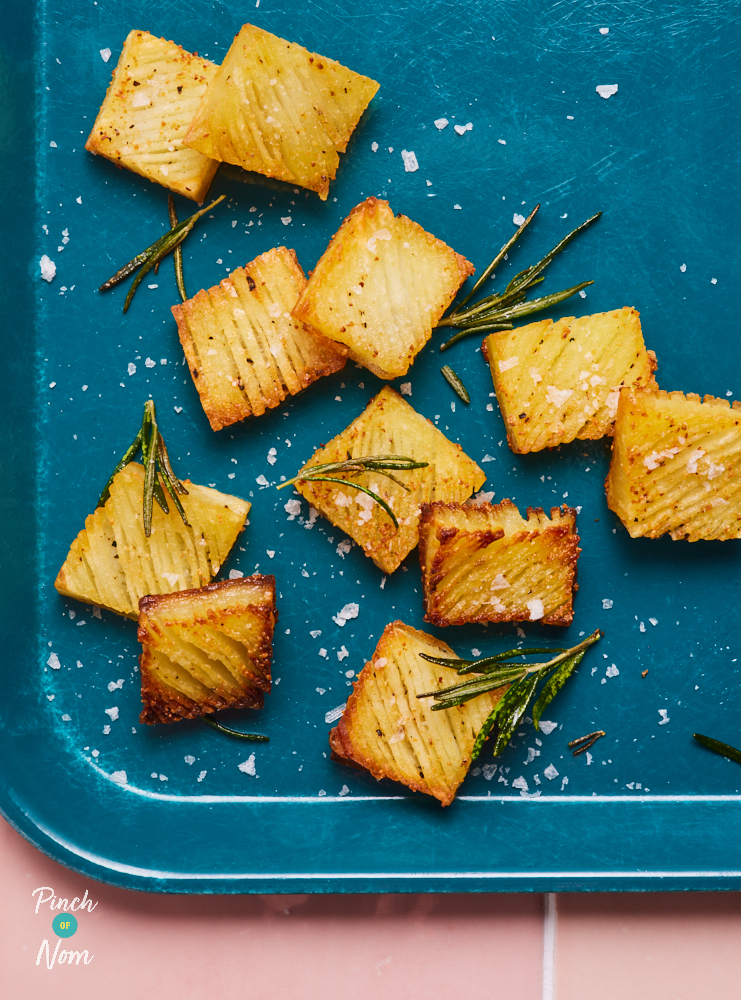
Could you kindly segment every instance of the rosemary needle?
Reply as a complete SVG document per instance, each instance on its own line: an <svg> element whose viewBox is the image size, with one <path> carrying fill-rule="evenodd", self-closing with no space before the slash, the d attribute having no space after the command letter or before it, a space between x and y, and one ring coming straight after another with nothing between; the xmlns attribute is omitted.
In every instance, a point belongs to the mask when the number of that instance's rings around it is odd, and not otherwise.
<svg viewBox="0 0 741 1000"><path fill-rule="evenodd" d="M269 737L264 735L252 733L245 733L231 728L205 715L201 717L204 722L223 734L250 741L269 742Z"/></svg>
<svg viewBox="0 0 741 1000"><path fill-rule="evenodd" d="M187 295L185 290L182 257L182 247L179 243L175 249L173 254L173 258L177 284L179 292L183 301L187 301ZM168 209L171 228L175 228L178 224L178 221L174 198L171 191L168 196Z"/></svg>
<svg viewBox="0 0 741 1000"><path fill-rule="evenodd" d="M695 740L708 749L737 763L741 764L741 751L729 745L698 733L691 734Z"/></svg>
<svg viewBox="0 0 741 1000"><path fill-rule="evenodd" d="M603 730L593 732L568 743L569 748L578 747L573 752L573 756L577 756L590 749L596 743L597 739L606 735Z"/></svg>
<svg viewBox="0 0 741 1000"><path fill-rule="evenodd" d="M470 404L470 397L468 392L459 377L451 367L446 365L441 368L441 372L444 377L464 403Z"/></svg>

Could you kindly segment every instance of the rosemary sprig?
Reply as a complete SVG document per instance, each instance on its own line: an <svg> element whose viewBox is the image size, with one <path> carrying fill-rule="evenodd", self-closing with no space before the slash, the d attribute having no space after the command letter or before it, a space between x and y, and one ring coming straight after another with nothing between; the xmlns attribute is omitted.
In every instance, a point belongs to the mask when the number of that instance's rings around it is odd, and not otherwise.
<svg viewBox="0 0 741 1000"><path fill-rule="evenodd" d="M269 737L264 735L253 733L245 733L226 726L222 723L218 722L214 719L205 715L201 717L203 721L218 731L223 734L250 741L269 742Z"/></svg>
<svg viewBox="0 0 741 1000"><path fill-rule="evenodd" d="M130 303L139 284L152 267L157 267L159 263L168 253L177 249L191 231L199 218L212 209L224 199L226 195L222 195L209 205L190 216L181 223L174 224L170 230L120 269L109 279L100 286L99 291L106 291L122 281L135 271L139 269L126 297L123 308L124 314L128 310ZM184 299L184 283L181 288L182 270L182 260L181 262L178 286ZM174 213L174 203L172 207Z"/></svg>
<svg viewBox="0 0 741 1000"><path fill-rule="evenodd" d="M145 535L150 538L154 501L155 499L165 514L169 513L169 507L164 490L169 494L184 523L188 525L187 517L178 495L187 495L187 490L175 475L171 465L165 444L156 422L155 405L151 399L145 403L142 425L134 441L117 464L101 494L97 506L102 507L110 496L110 488L114 478L126 465L133 461L141 447L145 476L143 494L143 515Z"/></svg>
<svg viewBox="0 0 741 1000"><path fill-rule="evenodd" d="M729 745L698 733L692 733L693 738L706 748L737 763L741 764L741 751Z"/></svg>
<svg viewBox="0 0 741 1000"><path fill-rule="evenodd" d="M185 290L182 257L182 247L179 243L175 248L173 255L174 266L177 285L182 301L187 301L187 295ZM178 223L178 218L173 195L170 191L168 195L168 211L171 228L177 227ZM159 263L155 267L155 273Z"/></svg>
<svg viewBox="0 0 741 1000"><path fill-rule="evenodd" d="M376 472L394 482L410 493L409 487L389 471L403 471L427 467L429 463L398 455L382 455L352 458L348 455L347 460L338 462L318 464L277 486L280 489L300 481L336 483L356 489L368 495L386 511L398 532L398 521L390 505L374 492L362 485L328 474L333 473L352 475L359 475L365 472Z"/></svg>
<svg viewBox="0 0 741 1000"><path fill-rule="evenodd" d="M449 384L465 404L470 404L470 397L468 392L459 377L451 367L446 365L441 368L441 373Z"/></svg>
<svg viewBox="0 0 741 1000"><path fill-rule="evenodd" d="M417 698L433 698L436 703L432 707L433 711L452 708L484 693L509 685L508 689L488 717L477 735L472 752L472 761L478 757L488 736L495 731L493 755L498 756L506 746L535 694L538 683L547 678L533 707L533 722L537 731L542 713L561 689L581 661L587 649L602 637L602 631L599 629L571 649L557 650L540 648L511 650L478 660L447 659L418 654L431 663L455 668L459 674L478 673L479 677L435 691L421 694ZM515 661L514 657L519 658L545 652L557 652L549 661L529 664Z"/></svg>
<svg viewBox="0 0 741 1000"><path fill-rule="evenodd" d="M466 309L468 303L503 259L533 219L540 207L538 204L502 248L477 281L467 296L446 316L441 319L437 327L454 327L460 331L439 347L442 352L460 340L471 334L512 328L514 320L556 305L594 282L586 281L560 292L527 301L526 297L530 289L543 280L542 272L573 239L600 217L600 212L588 219L565 237L536 264L515 275L502 292L488 296Z"/></svg>

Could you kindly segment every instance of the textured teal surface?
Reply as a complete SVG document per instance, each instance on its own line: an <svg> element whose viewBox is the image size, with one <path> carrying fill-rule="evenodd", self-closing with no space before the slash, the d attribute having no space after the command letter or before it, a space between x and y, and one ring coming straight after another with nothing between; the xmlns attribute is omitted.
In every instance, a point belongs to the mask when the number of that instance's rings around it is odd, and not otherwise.
<svg viewBox="0 0 741 1000"><path fill-rule="evenodd" d="M601 208L604 217L551 267L544 292L594 277L585 300L559 308L555 317L633 305L641 312L646 344L657 352L662 388L741 396L738 342L739 4L437 2L388 3L263 0L259 7L193 0L188 4L55 0L32 7L4 2L0 54L2 87L4 376L1 462L3 643L0 719L0 805L6 818L43 851L79 872L127 887L180 892L441 891L740 888L741 769L692 743L692 730L738 745L739 544L632 540L604 505L609 443L575 443L547 454L515 457L508 451L488 372L472 340L445 354L471 392L471 407L463 407L439 374L438 335L411 368L412 403L484 466L488 489L521 505L579 504L582 545L576 615L567 640L602 626L606 635L547 713L559 727L545 737L526 725L497 763L485 754L450 808L329 761L325 713L349 694L345 671L362 667L387 621L397 618L423 628L417 552L388 580L356 549L338 555L342 535L324 521L287 520L285 495L255 482L289 477L316 446L344 428L382 384L353 365L247 425L212 434L186 371L169 307L177 296L171 262L142 286L125 318L122 288L102 296L94 288L167 226L165 191L82 150L128 29L145 28L219 61L245 18L370 75L382 85L343 158L328 201L222 167L211 190L229 198L184 244L185 278L192 293L278 243L292 246L308 271L347 212L368 194L380 195L483 268L513 229L513 215L542 203L537 221L497 276L499 282L536 259L571 227ZM237 745L199 723L140 727L135 624L58 597L51 582L118 456L132 437L151 392L177 472L253 500L251 522L222 575L234 568L276 573L280 597L272 692L262 713L231 713L235 723L269 733L270 745ZM437 630L459 653L499 651L517 638L513 626ZM597 727L608 732L588 757L572 758L565 743ZM360 616L340 629L331 618L347 601L358 601ZM52 284L40 280L38 260L46 252L58 265ZM562 631L528 626L528 638L560 640ZM405 174L400 150L414 150L421 168ZM237 770L254 749L257 777ZM605 101L594 88L617 83L619 92ZM524 776L532 799L511 787ZM110 779L125 770L126 788Z"/></svg>

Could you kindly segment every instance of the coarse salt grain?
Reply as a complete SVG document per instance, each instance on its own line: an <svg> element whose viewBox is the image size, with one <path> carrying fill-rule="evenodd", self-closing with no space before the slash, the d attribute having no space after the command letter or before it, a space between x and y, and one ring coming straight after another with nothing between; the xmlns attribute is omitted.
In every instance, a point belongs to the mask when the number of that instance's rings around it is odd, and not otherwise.
<svg viewBox="0 0 741 1000"><path fill-rule="evenodd" d="M110 48L105 48L98 51L104 63L108 62L110 58L112 53Z"/></svg>
<svg viewBox="0 0 741 1000"><path fill-rule="evenodd" d="M419 166L416 155L413 151L409 151L402 149L401 154L404 166L405 172L414 172L418 170Z"/></svg>
<svg viewBox="0 0 741 1000"><path fill-rule="evenodd" d="M119 770L111 773L110 777L112 781L118 784L123 785L127 784L127 772L124 770Z"/></svg>
<svg viewBox="0 0 741 1000"><path fill-rule="evenodd" d="M49 657L47 661L48 666L56 670L60 669L61 664L60 663L58 655L54 652L52 652Z"/></svg>
<svg viewBox="0 0 741 1000"><path fill-rule="evenodd" d="M339 626L344 627L347 621L358 617L359 611L359 605L355 603L347 603L336 616L333 616L332 620Z"/></svg>
<svg viewBox="0 0 741 1000"><path fill-rule="evenodd" d="M331 724L337 721L342 715L346 707L346 703L338 706L331 710L325 713L324 720L326 724Z"/></svg>
<svg viewBox="0 0 741 1000"><path fill-rule="evenodd" d="M56 265L45 253L39 260L41 277L48 282L52 281L56 274Z"/></svg>
<svg viewBox="0 0 741 1000"><path fill-rule="evenodd" d="M602 606L604 610L612 609L614 603L612 599L602 599Z"/></svg>
<svg viewBox="0 0 741 1000"><path fill-rule="evenodd" d="M604 99L608 99L616 93L618 92L618 84L612 84L610 85L597 85L595 89L599 96Z"/></svg>
<svg viewBox="0 0 741 1000"><path fill-rule="evenodd" d="M238 769L242 772L248 775L257 777L255 763L255 754L253 753L243 762L238 765Z"/></svg>
<svg viewBox="0 0 741 1000"><path fill-rule="evenodd" d="M525 222L525 217L518 213L513 214L513 224L520 226Z"/></svg>
<svg viewBox="0 0 741 1000"><path fill-rule="evenodd" d="M434 121L435 127L439 130L443 130L449 123L448 119L444 118L439 118Z"/></svg>

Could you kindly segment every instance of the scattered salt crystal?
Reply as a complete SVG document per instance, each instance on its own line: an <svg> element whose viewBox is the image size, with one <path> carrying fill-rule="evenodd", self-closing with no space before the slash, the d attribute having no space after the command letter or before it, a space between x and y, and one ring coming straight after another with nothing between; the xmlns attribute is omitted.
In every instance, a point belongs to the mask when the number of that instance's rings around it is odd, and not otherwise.
<svg viewBox="0 0 741 1000"><path fill-rule="evenodd" d="M127 368L128 375L131 376L137 372L137 366L133 362L129 362Z"/></svg>
<svg viewBox="0 0 741 1000"><path fill-rule="evenodd" d="M651 616L648 620L654 627L658 624L658 619Z"/></svg>
<svg viewBox="0 0 741 1000"><path fill-rule="evenodd" d="M125 770L119 770L111 773L110 777L112 781L121 785L127 784L127 774Z"/></svg>
<svg viewBox="0 0 741 1000"><path fill-rule="evenodd" d="M349 656L349 652L343 644L338 652L337 650L337 657L338 661L341 661ZM351 670L349 676L352 676L353 672Z"/></svg>
<svg viewBox="0 0 741 1000"><path fill-rule="evenodd" d="M372 151L375 152L377 151L379 147L378 143L374 141L371 146Z"/></svg>
<svg viewBox="0 0 741 1000"><path fill-rule="evenodd" d="M712 284L717 284L717 280L716 278L712 278L711 281Z"/></svg>
<svg viewBox="0 0 741 1000"><path fill-rule="evenodd" d="M402 150L401 154L404 166L405 172L414 172L418 170L419 166L416 155L413 151Z"/></svg>
<svg viewBox="0 0 741 1000"><path fill-rule="evenodd" d="M111 732L111 727L109 724L105 724L103 728L102 733L105 735L109 735Z"/></svg>
<svg viewBox="0 0 741 1000"><path fill-rule="evenodd" d="M236 569L231 569L229 572L229 580L239 579L244 577L243 571Z"/></svg>
<svg viewBox="0 0 741 1000"><path fill-rule="evenodd" d="M327 658L327 652L326 648L322 647L318 650L318 655L324 658Z"/></svg>
<svg viewBox="0 0 741 1000"><path fill-rule="evenodd" d="M104 710L111 720L112 721L116 721L119 717L119 711L118 707L114 707Z"/></svg>
<svg viewBox="0 0 741 1000"><path fill-rule="evenodd" d="M579 291L579 296L583 299L587 298L587 294L583 289Z"/></svg>
<svg viewBox="0 0 741 1000"><path fill-rule="evenodd" d="M205 777L207 773L207 770L202 770L199 774L197 780L199 782L201 782Z"/></svg>
<svg viewBox="0 0 741 1000"><path fill-rule="evenodd" d="M51 282L56 274L56 265L45 253L40 259L40 270L42 279Z"/></svg>
<svg viewBox="0 0 741 1000"><path fill-rule="evenodd" d="M486 491L482 490L475 494L475 495L470 502L474 505L477 506L481 505L485 503L490 503L493 499L495 495L495 491Z"/></svg>
<svg viewBox="0 0 741 1000"><path fill-rule="evenodd" d="M544 615L544 608L542 600L538 598L531 599L533 600L528 601L526 605L529 611L529 617L531 621L542 619Z"/></svg>
<svg viewBox="0 0 741 1000"><path fill-rule="evenodd" d="M284 226L286 226L290 225L292 221L292 217L291 216L287 216L285 217L281 217L281 221Z"/></svg>
<svg viewBox="0 0 741 1000"><path fill-rule="evenodd" d="M145 361L145 365L147 368L151 368L156 367L156 361L148 357L147 357Z"/></svg>
<svg viewBox="0 0 741 1000"><path fill-rule="evenodd" d="M606 676L610 678L614 677L619 675L619 671L615 664L611 664L606 670Z"/></svg>
<svg viewBox="0 0 741 1000"><path fill-rule="evenodd" d="M528 764L532 762L535 758L535 757L540 755L540 751L530 747L527 750L527 758L524 763Z"/></svg>
<svg viewBox="0 0 741 1000"><path fill-rule="evenodd" d="M524 777L521 776L513 780L512 787L521 790L521 792L528 792L528 783Z"/></svg>
<svg viewBox="0 0 741 1000"><path fill-rule="evenodd" d="M326 689L321 687L317 687L315 690L320 696L326 693Z"/></svg>
<svg viewBox="0 0 741 1000"><path fill-rule="evenodd" d="M565 787L569 782L568 776L564 776L562 780L561 787L561 791L563 791Z"/></svg>
<svg viewBox="0 0 741 1000"><path fill-rule="evenodd" d="M586 763L587 765L591 765L593 758L592 754L587 751L585 755L586 757Z"/></svg>
<svg viewBox="0 0 741 1000"><path fill-rule="evenodd" d="M324 720L326 724L331 724L337 721L342 715L346 707L346 703L338 706L331 710L325 713Z"/></svg>
<svg viewBox="0 0 741 1000"><path fill-rule="evenodd" d="M159 780L162 782L167 781L169 780L167 776L161 773L159 775Z"/></svg>
<svg viewBox="0 0 741 1000"><path fill-rule="evenodd" d="M546 735L548 735L556 729L558 725L557 723L551 721L541 720L539 723L539 727L540 731Z"/></svg>
<svg viewBox="0 0 741 1000"><path fill-rule="evenodd" d="M58 655L52 651L47 661L48 666L56 670L60 669L61 664L60 663Z"/></svg>
<svg viewBox="0 0 741 1000"><path fill-rule="evenodd" d="M439 130L443 130L449 123L448 119L444 118L440 118L434 121L435 127Z"/></svg>
<svg viewBox="0 0 741 1000"><path fill-rule="evenodd" d="M453 207L454 209L455 210L461 210L462 208L462 206L456 203Z"/></svg>
<svg viewBox="0 0 741 1000"><path fill-rule="evenodd" d="M103 61L106 63L108 62L111 56L111 48L105 48L98 51Z"/></svg>
<svg viewBox="0 0 741 1000"><path fill-rule="evenodd" d="M179 414L181 411L182 413L182 407L180 406L174 406L174 408L175 412Z"/></svg>
<svg viewBox="0 0 741 1000"><path fill-rule="evenodd" d="M264 487L269 486L269 482L262 473L261 475L257 477L255 481L259 486Z"/></svg>
<svg viewBox="0 0 741 1000"><path fill-rule="evenodd" d="M186 755L184 758L184 762L189 765L191 765L195 762L196 758L192 755Z"/></svg>
<svg viewBox="0 0 741 1000"><path fill-rule="evenodd" d="M500 139L498 141L499 144L506 145L506 140ZM523 220L524 222L524 219Z"/></svg>
<svg viewBox="0 0 741 1000"><path fill-rule="evenodd" d="M270 447L267 457L268 464L274 465L277 460L277 451L275 447Z"/></svg>
<svg viewBox="0 0 741 1000"><path fill-rule="evenodd" d="M345 674L346 678L350 678L354 677L355 673L354 669L349 669L351 670L345 671Z"/></svg>
<svg viewBox="0 0 741 1000"><path fill-rule="evenodd" d="M333 616L332 620L338 625L342 627L345 625L348 620L358 617L359 611L359 605L355 603L347 603L336 616Z"/></svg>
<svg viewBox="0 0 741 1000"><path fill-rule="evenodd" d="M257 777L255 763L255 755L253 752L246 760L238 765L238 769L242 772L248 774L248 775Z"/></svg>
<svg viewBox="0 0 741 1000"><path fill-rule="evenodd" d="M611 85L597 85L595 89L598 94L604 99L608 99L616 93L618 92L618 84L613 84Z"/></svg>
<svg viewBox="0 0 741 1000"><path fill-rule="evenodd" d="M49 144L51 148L57 148L57 143L54 141L50 141L50 144Z"/></svg>
<svg viewBox="0 0 741 1000"><path fill-rule="evenodd" d="M663 709L658 710L661 718L659 725L663 725L668 724L670 720L668 716L668 710Z"/></svg>
<svg viewBox="0 0 741 1000"><path fill-rule="evenodd" d="M684 263L680 265L680 270L682 273L686 272L686 264Z"/></svg>
<svg viewBox="0 0 741 1000"><path fill-rule="evenodd" d="M175 587L179 580L179 574L173 573L164 572L160 574L168 583L171 587Z"/></svg>
<svg viewBox="0 0 741 1000"><path fill-rule="evenodd" d="M153 284L148 284L148 288L151 289L156 289L159 287L157 283L151 283Z"/></svg>
<svg viewBox="0 0 741 1000"><path fill-rule="evenodd" d="M343 797L349 794L350 791L347 785L343 785L339 793L339 797Z"/></svg>
<svg viewBox="0 0 741 1000"><path fill-rule="evenodd" d="M454 129L458 135L463 135L467 131L471 131L473 128L473 124L469 122L464 126L455 124Z"/></svg>
<svg viewBox="0 0 741 1000"><path fill-rule="evenodd" d="M609 33L610 29L606 27L603 27L599 29L600 34L605 35Z"/></svg>
<svg viewBox="0 0 741 1000"><path fill-rule="evenodd" d="M322 789L320 789L318 793L319 798L320 797L323 797L327 795L326 790Z"/></svg>
<svg viewBox="0 0 741 1000"><path fill-rule="evenodd" d="M320 630L312 630L311 629L310 634L312 638L316 638L320 636L323 632Z"/></svg>
<svg viewBox="0 0 741 1000"><path fill-rule="evenodd" d="M505 372L516 366L519 362L519 358L517 356L513 356L509 358L498 362L498 366L500 373Z"/></svg>
<svg viewBox="0 0 741 1000"><path fill-rule="evenodd" d="M412 396L412 383L410 382L400 383L400 395Z"/></svg>
<svg viewBox="0 0 741 1000"><path fill-rule="evenodd" d="M513 214L513 224L520 226L525 222L525 217L518 213Z"/></svg>
<svg viewBox="0 0 741 1000"><path fill-rule="evenodd" d="M50 703L51 702L55 699L55 695L53 694L51 695L47 695L47 699Z"/></svg>
<svg viewBox="0 0 741 1000"><path fill-rule="evenodd" d="M559 774L559 773L553 764L550 764L543 772L544 776L549 780L555 779Z"/></svg>
<svg viewBox="0 0 741 1000"><path fill-rule="evenodd" d="M93 750L92 751L92 755L95 759L96 758L99 756L99 750L95 749Z"/></svg>
<svg viewBox="0 0 741 1000"><path fill-rule="evenodd" d="M275 550L266 550L267 556L271 559L273 559L275 555Z"/></svg>
<svg viewBox="0 0 741 1000"><path fill-rule="evenodd" d="M612 599L602 599L602 606L604 610L612 609L614 603Z"/></svg>
<svg viewBox="0 0 741 1000"><path fill-rule="evenodd" d="M343 558L349 553L352 547L352 543L349 539L344 539L337 545L336 553Z"/></svg>
<svg viewBox="0 0 741 1000"><path fill-rule="evenodd" d="M494 764L485 764L482 768L483 775L486 781L490 781L496 773L498 769L498 765Z"/></svg>
<svg viewBox="0 0 741 1000"><path fill-rule="evenodd" d="M573 389L566 389L560 390L553 386L547 386L547 394L552 403L558 407L562 407L566 401L573 393Z"/></svg>
<svg viewBox="0 0 741 1000"><path fill-rule="evenodd" d="M491 462L497 460L492 456L488 454L487 454L482 458L482 463Z"/></svg>
<svg viewBox="0 0 741 1000"><path fill-rule="evenodd" d="M294 520L301 512L301 505L299 500L295 499L289 499L284 506L284 510L289 514L288 520Z"/></svg>

